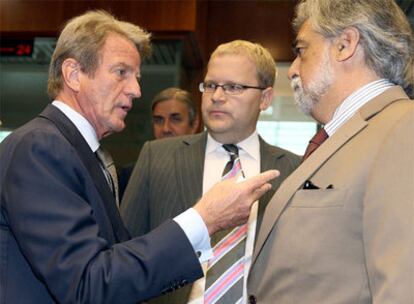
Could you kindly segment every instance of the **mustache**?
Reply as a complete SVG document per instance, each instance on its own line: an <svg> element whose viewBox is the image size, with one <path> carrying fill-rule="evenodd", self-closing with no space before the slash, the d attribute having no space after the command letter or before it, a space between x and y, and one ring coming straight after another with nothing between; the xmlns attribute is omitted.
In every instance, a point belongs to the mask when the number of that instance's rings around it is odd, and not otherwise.
<svg viewBox="0 0 414 304"><path fill-rule="evenodd" d="M296 91L302 88L302 82L300 77L298 76L294 76L291 80L290 84L293 90Z"/></svg>

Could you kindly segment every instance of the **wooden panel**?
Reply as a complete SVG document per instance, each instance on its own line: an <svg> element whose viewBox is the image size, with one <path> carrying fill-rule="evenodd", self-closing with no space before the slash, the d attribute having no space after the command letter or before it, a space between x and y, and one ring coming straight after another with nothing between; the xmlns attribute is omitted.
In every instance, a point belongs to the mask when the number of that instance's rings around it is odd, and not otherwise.
<svg viewBox="0 0 414 304"><path fill-rule="evenodd" d="M291 28L291 22L295 1L290 0L288 1L210 1L208 7L208 18L207 39L208 43L207 52L211 53L219 44L236 39L244 39L259 43L270 50L276 61L289 61L293 59L291 51L291 44L294 38Z"/></svg>
<svg viewBox="0 0 414 304"><path fill-rule="evenodd" d="M293 59L290 48L293 38L290 22L296 1L203 1L190 0L182 1L110 1L106 0L88 1L58 0L54 1L28 0L0 0L0 26L1 34L5 36L56 36L65 21L72 17L80 14L89 9L106 9L120 18L138 24L154 34L155 39L178 39L184 41L185 65L191 68L201 68L218 44L236 39L244 39L259 42L269 49L276 60L281 61L289 61Z"/></svg>
<svg viewBox="0 0 414 304"><path fill-rule="evenodd" d="M107 1L102 0L88 1L59 0L55 1L21 0L0 0L0 24L1 32L34 32L38 34L43 33L57 33L65 20L91 9L104 9L111 12L120 18L140 25L150 31L195 31L196 17L196 0L176 1Z"/></svg>

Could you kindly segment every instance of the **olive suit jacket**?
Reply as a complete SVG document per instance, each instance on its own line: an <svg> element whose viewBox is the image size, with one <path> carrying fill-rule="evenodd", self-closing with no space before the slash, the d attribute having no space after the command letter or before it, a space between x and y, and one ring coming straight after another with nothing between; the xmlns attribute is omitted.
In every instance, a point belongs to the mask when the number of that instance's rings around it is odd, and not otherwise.
<svg viewBox="0 0 414 304"><path fill-rule="evenodd" d="M192 206L202 195L203 171L207 137L207 132L200 134L152 141L145 144L142 150L127 187L121 209L121 214L127 228L133 236L141 235L160 225L165 220L173 217ZM272 169L278 169L281 173L279 177L272 181L273 189L264 195L259 202L257 226L260 226L263 212L268 201L280 184L300 163L300 158L291 152L269 145L259 137L261 162L261 171ZM186 303L192 286L187 286L158 299L152 303Z"/></svg>
<svg viewBox="0 0 414 304"><path fill-rule="evenodd" d="M387 90L364 105L285 180L267 206L258 237L248 279L248 289L250 303L365 304L371 303L380 304L386 303L401 304L414 303L414 102L408 98L401 87L396 86ZM311 181L312 187L303 188L305 181Z"/></svg>

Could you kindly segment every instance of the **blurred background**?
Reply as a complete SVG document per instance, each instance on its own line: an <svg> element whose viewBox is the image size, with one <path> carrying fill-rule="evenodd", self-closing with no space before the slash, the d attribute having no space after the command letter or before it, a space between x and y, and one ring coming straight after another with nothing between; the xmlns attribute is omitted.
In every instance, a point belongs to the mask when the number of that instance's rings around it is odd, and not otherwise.
<svg viewBox="0 0 414 304"><path fill-rule="evenodd" d="M127 117L127 128L122 132L104 139L103 143L111 152L117 165L121 166L135 161L144 142L153 139L151 124L151 101L156 93L168 87L177 86L190 91L199 105L202 96L198 91L198 85L203 79L205 66L209 55L219 44L236 39L244 39L259 43L270 50L277 63L278 73L275 88L275 96L271 107L261 115L257 129L267 142L290 150L298 154L303 154L308 141L316 130L316 124L309 118L298 112L293 103L292 91L287 78L287 70L293 58L291 48L294 37L290 24L296 0L216 1L198 1L194 0L172 1L115 0L111 1L89 1L57 0L53 1L17 0L0 0L0 141L10 132L37 115L50 101L46 95L48 66L55 46L57 36L65 21L90 9L105 9L119 18L138 24L153 34L153 56L142 64L142 97L135 101L133 109ZM399 0L398 3L407 15L412 25L414 25L414 0Z"/></svg>

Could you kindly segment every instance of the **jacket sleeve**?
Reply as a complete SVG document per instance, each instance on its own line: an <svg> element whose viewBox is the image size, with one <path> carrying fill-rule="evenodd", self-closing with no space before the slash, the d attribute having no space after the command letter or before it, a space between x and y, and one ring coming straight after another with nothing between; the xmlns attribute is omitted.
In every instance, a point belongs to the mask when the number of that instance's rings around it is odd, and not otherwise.
<svg viewBox="0 0 414 304"><path fill-rule="evenodd" d="M99 200L99 195L89 174L80 161L74 148L61 136L43 132L31 132L20 140L13 152L9 162L5 167L2 195L2 205L13 235L32 272L46 287L58 303L135 303L165 292L171 291L200 277L202 273L198 259L190 243L181 229L175 222L169 221L147 235L118 244L112 245L102 235L101 228L96 221L97 211L92 207L91 200Z"/></svg>

